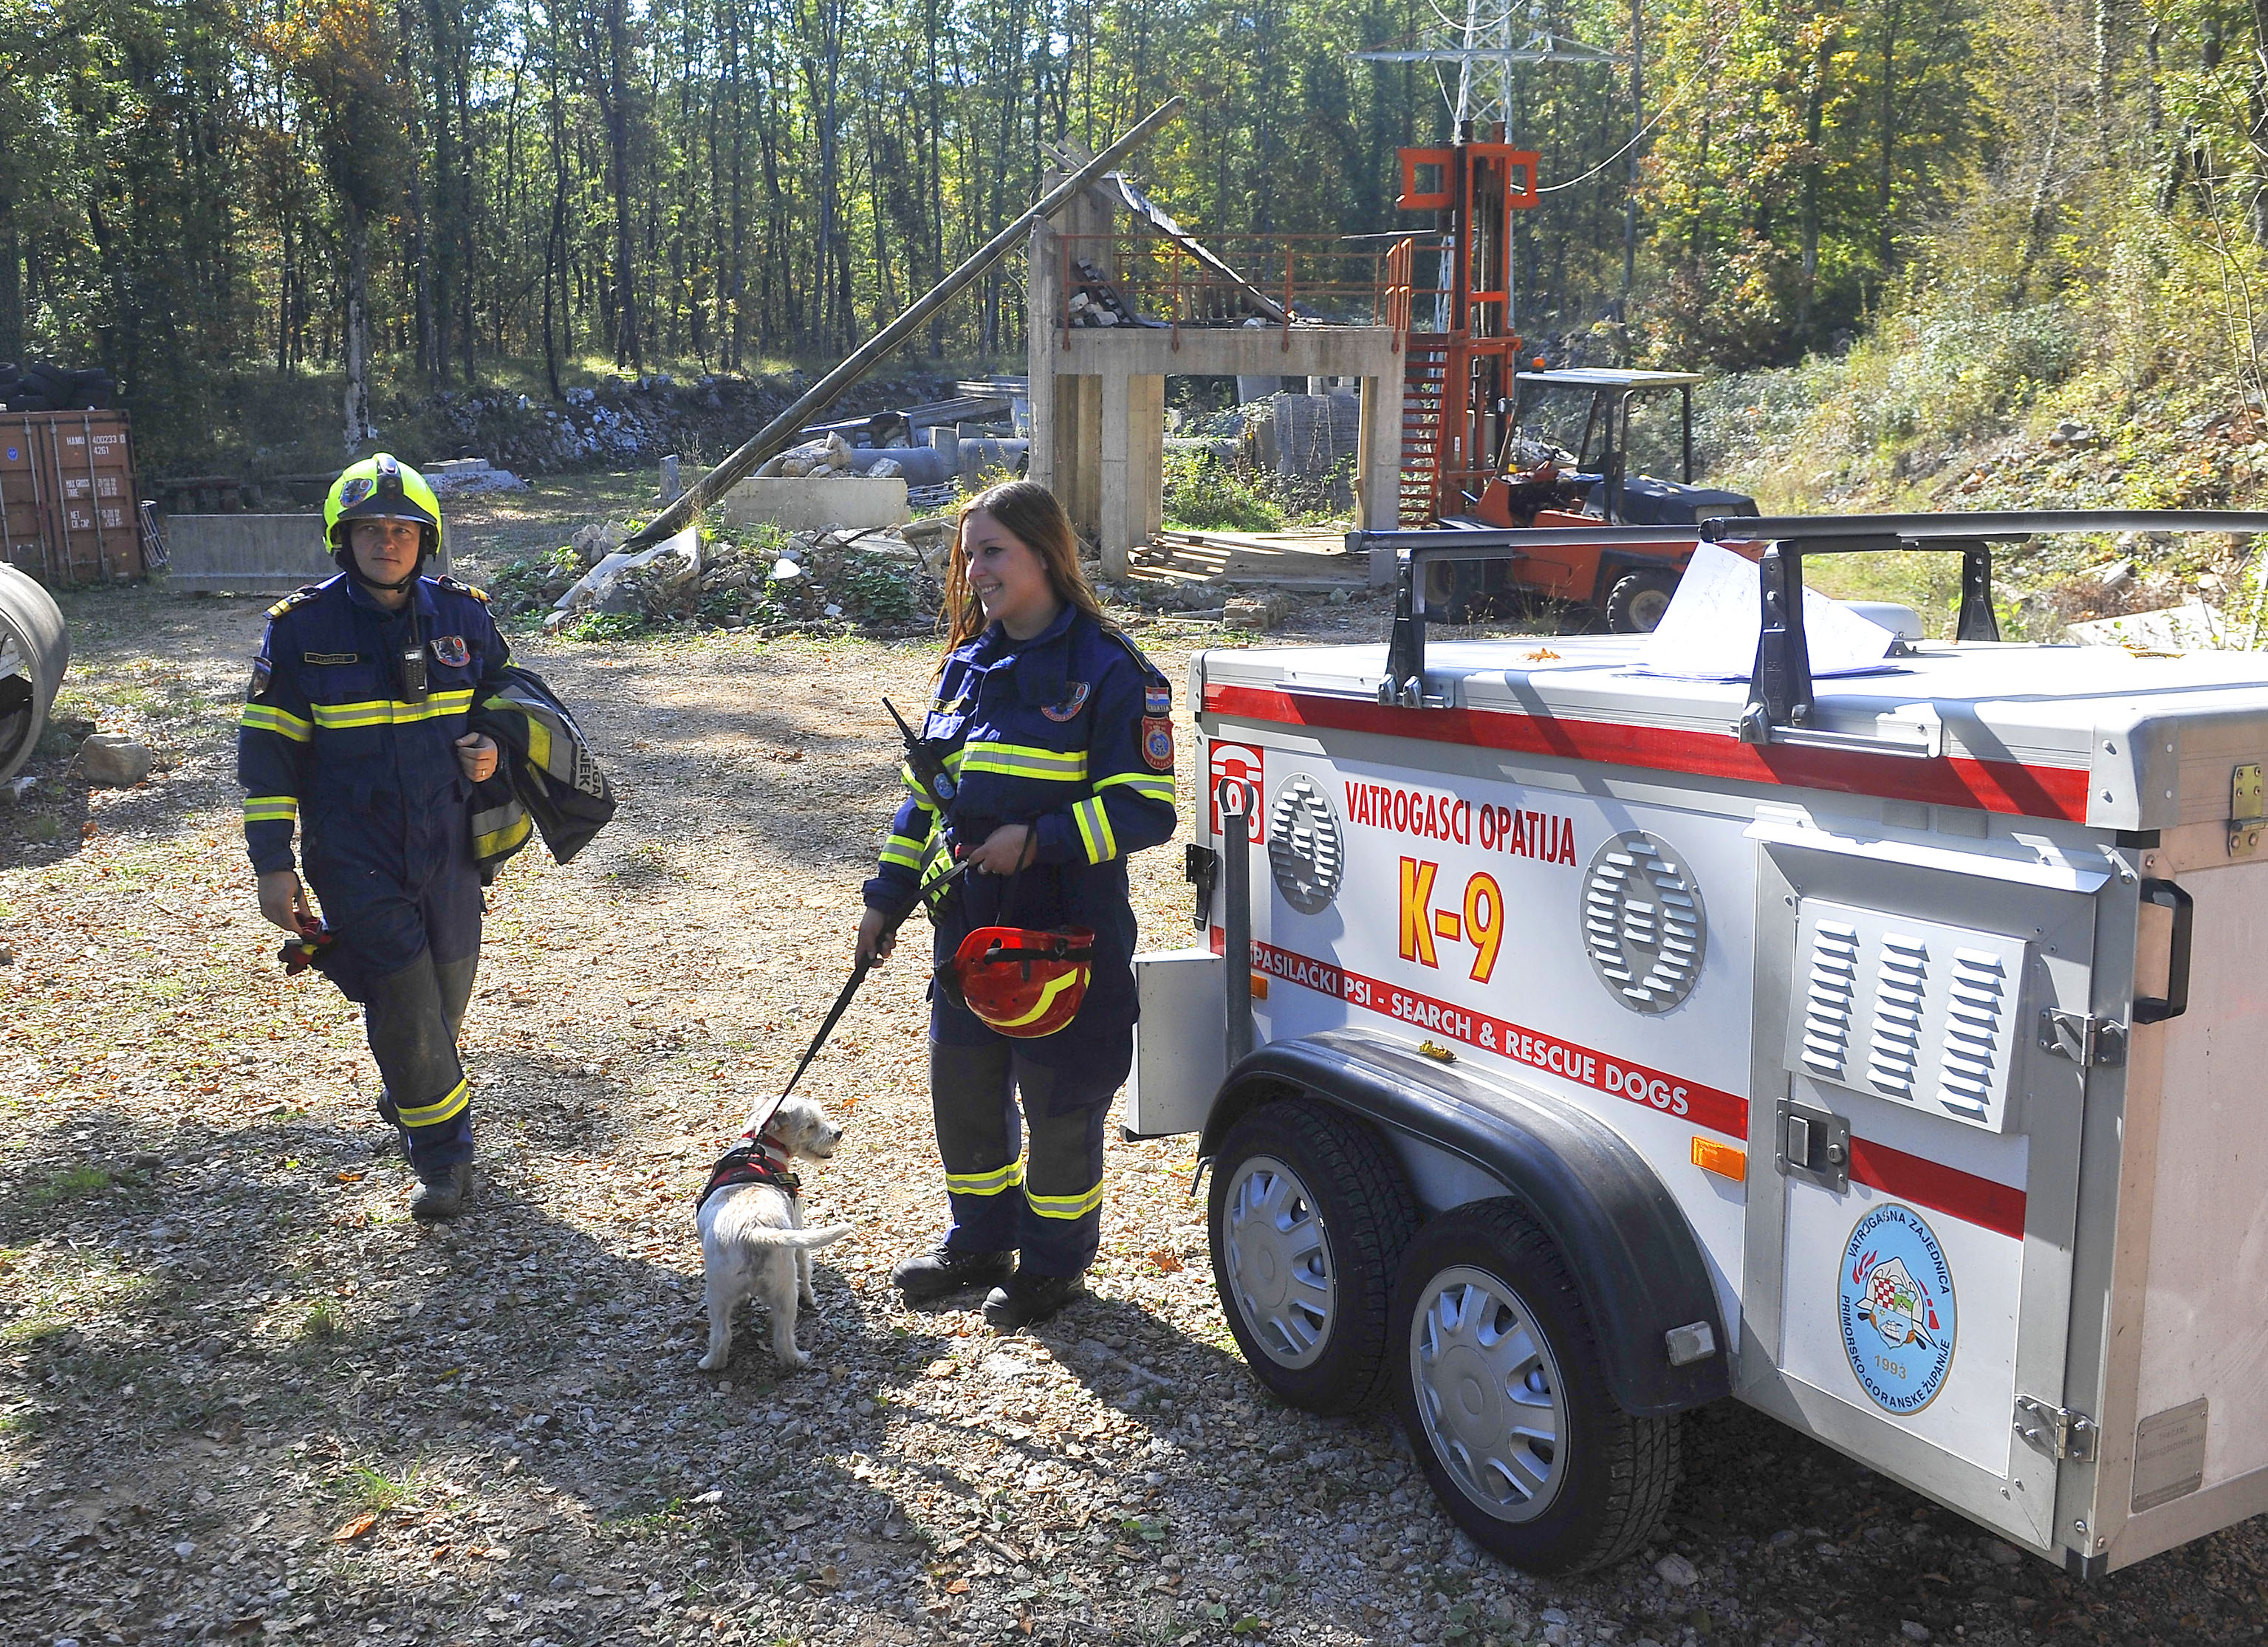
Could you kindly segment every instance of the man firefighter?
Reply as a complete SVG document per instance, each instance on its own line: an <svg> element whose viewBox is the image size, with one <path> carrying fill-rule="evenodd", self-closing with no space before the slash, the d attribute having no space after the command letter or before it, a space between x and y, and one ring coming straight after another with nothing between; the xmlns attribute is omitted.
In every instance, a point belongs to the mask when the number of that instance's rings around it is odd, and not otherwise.
<svg viewBox="0 0 2268 1647"><path fill-rule="evenodd" d="M417 1180L409 1210L422 1223L456 1217L471 1195L471 1093L456 1043L477 967L483 899L468 819L473 787L496 772L497 745L468 726L482 687L505 666L509 651L479 592L451 578L420 576L443 543L439 499L417 471L383 453L348 467L325 500L325 536L341 573L273 606L239 723L239 760L247 841L263 916L306 943L321 969L364 1011L368 1042L382 1078L379 1114L398 1129ZM320 902L320 919L293 865L294 820L306 878Z"/></svg>

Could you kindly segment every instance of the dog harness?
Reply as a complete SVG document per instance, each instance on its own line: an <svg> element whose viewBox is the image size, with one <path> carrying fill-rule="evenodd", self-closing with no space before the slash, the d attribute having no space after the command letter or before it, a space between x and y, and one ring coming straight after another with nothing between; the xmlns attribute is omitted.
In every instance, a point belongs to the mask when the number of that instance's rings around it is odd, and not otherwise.
<svg viewBox="0 0 2268 1647"><path fill-rule="evenodd" d="M708 1180L696 1199L696 1213L711 1196L725 1188L747 1184L760 1184L776 1187L792 1196L799 1193L800 1179L789 1169L789 1158L784 1148L768 1136L743 1135L713 1167Z"/></svg>

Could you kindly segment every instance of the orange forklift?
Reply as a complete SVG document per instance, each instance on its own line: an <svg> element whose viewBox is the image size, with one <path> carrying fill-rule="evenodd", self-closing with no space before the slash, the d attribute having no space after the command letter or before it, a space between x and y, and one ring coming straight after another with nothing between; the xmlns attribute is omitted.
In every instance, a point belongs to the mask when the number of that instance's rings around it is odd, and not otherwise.
<svg viewBox="0 0 2268 1647"><path fill-rule="evenodd" d="M1349 547L1393 554L1458 533L1460 548L1503 548L1503 555L1432 562L1426 601L1453 622L1484 607L1541 599L1593 607L1616 632L1650 632L1659 621L1694 547L1690 541L1650 548L1552 541L1569 532L1605 526L1695 526L1710 518L1757 514L1753 498L1692 484L1691 391L1698 374L1614 369L1518 370L1521 340L1513 327L1513 215L1537 204L1536 152L1507 145L1501 124L1481 135L1467 121L1452 144L1401 150L1400 210L1436 213L1436 231L1403 241L1388 264L1404 364L1401 532L1350 533ZM1675 389L1680 395L1683 478L1675 482L1626 473L1633 404L1641 397ZM1580 437L1572 452L1525 432L1553 398L1588 396ZM1550 427L1572 429L1572 416L1549 419Z"/></svg>
<svg viewBox="0 0 2268 1647"><path fill-rule="evenodd" d="M1507 422L1495 472L1469 511L1444 518L1443 526L1520 530L1615 526L1696 526L1711 518L1757 515L1753 497L1693 484L1691 392L1699 374L1608 368L1571 368L1517 374L1513 413ZM1468 606L1477 597L1513 590L1597 609L1614 633L1649 632L1658 624L1692 551L1692 543L1649 546L1588 544L1543 540L1520 548L1516 560L1469 563L1475 587L1460 592ZM1679 392L1682 472L1675 482L1627 472L1632 408L1640 396L1674 390ZM1544 397L1587 396L1580 437L1573 452L1525 433Z"/></svg>

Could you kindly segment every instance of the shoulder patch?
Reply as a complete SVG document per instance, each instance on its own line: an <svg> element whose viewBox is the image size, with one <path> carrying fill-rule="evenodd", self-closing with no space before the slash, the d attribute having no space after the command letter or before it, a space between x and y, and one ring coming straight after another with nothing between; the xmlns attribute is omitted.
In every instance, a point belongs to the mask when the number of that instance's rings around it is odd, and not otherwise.
<svg viewBox="0 0 2268 1647"><path fill-rule="evenodd" d="M304 585L268 608L268 616L272 619L280 618L295 607L311 601L321 592L322 585Z"/></svg>
<svg viewBox="0 0 2268 1647"><path fill-rule="evenodd" d="M484 590L457 579L452 576L445 575L434 580L438 587L468 595L484 603L490 599Z"/></svg>

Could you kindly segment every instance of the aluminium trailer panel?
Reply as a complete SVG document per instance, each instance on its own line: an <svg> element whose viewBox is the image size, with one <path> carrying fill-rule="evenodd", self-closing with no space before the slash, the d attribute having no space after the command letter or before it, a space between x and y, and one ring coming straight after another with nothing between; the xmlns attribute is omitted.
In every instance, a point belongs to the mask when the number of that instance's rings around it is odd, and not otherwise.
<svg viewBox="0 0 2268 1647"><path fill-rule="evenodd" d="M2021 1543L2092 1571L2118 1565L2268 1508L2268 1340L2252 1304L2268 1285L2268 1197L2261 1195L2268 1061L2268 862L2230 854L2233 776L2268 758L2268 669L2242 655L2148 659L2096 649L1928 645L1887 673L1821 683L1816 714L1766 746L1734 736L1747 687L1654 678L1634 671L1635 640L1440 643L1429 653L1427 707L1381 703L1379 646L1206 652L1190 665L1209 787L1241 780L1256 796L1253 964L1270 986L1253 1010L1263 1042L1354 1023L1447 1048L1472 1070L1538 1089L1613 1128L1670 1187L1704 1251L1728 1324L1736 1394ZM1418 1137L1393 1140L1430 1210L1498 1192ZM2163 906L2186 898L2191 996L2185 1014L2153 1024L2134 1003L2163 992L2175 935ZM1217 805L1199 816L1199 840L1219 841Z"/></svg>

